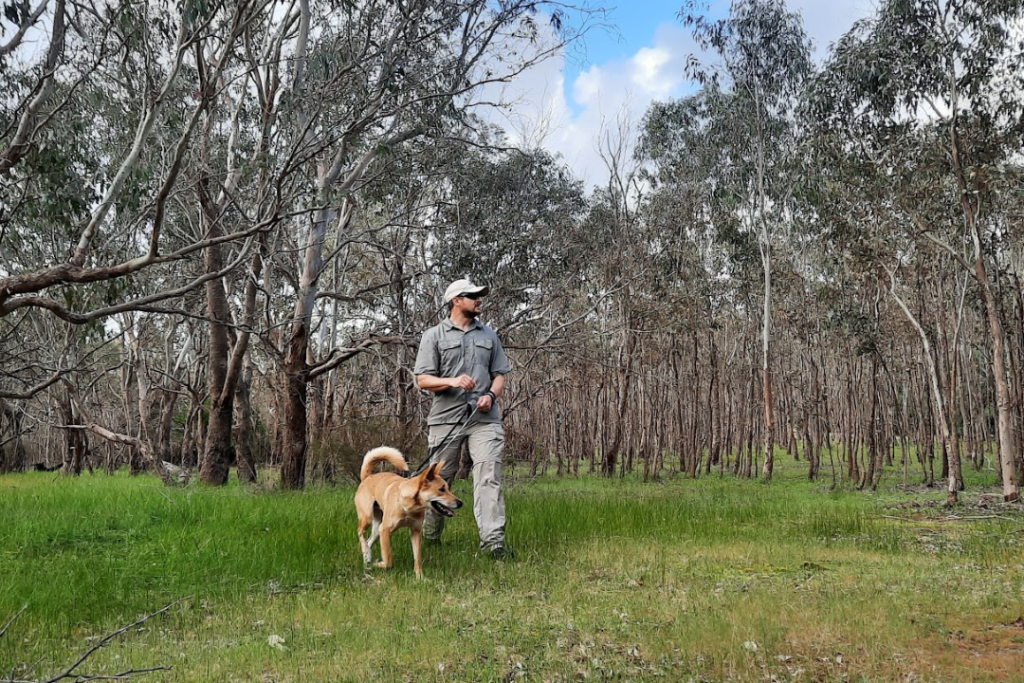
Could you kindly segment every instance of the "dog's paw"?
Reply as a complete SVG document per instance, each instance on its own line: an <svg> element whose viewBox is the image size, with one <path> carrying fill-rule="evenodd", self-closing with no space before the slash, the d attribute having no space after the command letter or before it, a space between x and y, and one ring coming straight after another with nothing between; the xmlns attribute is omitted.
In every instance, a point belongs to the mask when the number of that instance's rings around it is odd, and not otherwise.
<svg viewBox="0 0 1024 683"><path fill-rule="evenodd" d="M386 563L383 561L379 561L376 563L376 567L380 569L386 569L387 567Z"/></svg>

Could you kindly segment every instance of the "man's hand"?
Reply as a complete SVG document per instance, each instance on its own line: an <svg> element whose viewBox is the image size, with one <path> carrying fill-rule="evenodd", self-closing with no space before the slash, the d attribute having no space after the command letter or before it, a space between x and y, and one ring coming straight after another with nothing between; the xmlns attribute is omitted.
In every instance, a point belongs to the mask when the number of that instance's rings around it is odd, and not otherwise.
<svg viewBox="0 0 1024 683"><path fill-rule="evenodd" d="M463 374L449 380L451 388L459 388L468 391L472 391L476 386L476 381L468 374Z"/></svg>
<svg viewBox="0 0 1024 683"><path fill-rule="evenodd" d="M505 375L499 374L492 378L490 389L478 399L478 410L485 413L490 411L493 407L497 400L498 396L502 394L505 386Z"/></svg>

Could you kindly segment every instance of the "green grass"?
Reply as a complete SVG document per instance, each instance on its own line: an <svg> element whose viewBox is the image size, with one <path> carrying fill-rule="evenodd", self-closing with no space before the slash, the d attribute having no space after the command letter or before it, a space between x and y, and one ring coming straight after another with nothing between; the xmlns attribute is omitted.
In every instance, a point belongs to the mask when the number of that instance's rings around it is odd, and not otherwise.
<svg viewBox="0 0 1024 683"><path fill-rule="evenodd" d="M644 483L630 479L514 480L506 488L512 561L495 562L478 554L471 505L451 523L444 544L425 548L425 581L415 582L406 531L395 539L396 567L392 571L363 570L358 550L351 488L256 493L244 487L167 489L154 478L100 475L69 479L36 473L0 477L0 627L28 604L0 642L0 679L43 679L59 671L104 635L170 603L171 610L126 633L89 658L79 673L97 675L166 665L144 681L579 681L585 680L748 681L995 681L1024 680L1024 577L1024 516L1018 506L977 505L986 474L974 474L957 520L939 505L944 491L898 492L899 472L886 473L889 488L874 494L835 489L803 480L803 465L780 456L775 482L713 477ZM456 492L469 499L469 482L457 482Z"/></svg>

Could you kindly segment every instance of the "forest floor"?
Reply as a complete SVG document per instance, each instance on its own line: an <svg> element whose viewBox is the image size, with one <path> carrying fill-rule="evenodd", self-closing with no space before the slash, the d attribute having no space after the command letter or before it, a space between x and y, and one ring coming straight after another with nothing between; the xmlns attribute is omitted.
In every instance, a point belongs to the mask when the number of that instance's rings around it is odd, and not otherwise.
<svg viewBox="0 0 1024 683"><path fill-rule="evenodd" d="M388 572L362 568L350 487L312 487L298 494L243 487L166 489L156 478L98 474L72 479L45 473L0 476L0 681L123 675L141 681L344 681L400 683L406 681L1023 681L1024 666L1024 508L1001 503L993 472L971 472L961 507L946 509L943 489L916 486L904 492L902 471L887 470L877 493L805 479L805 464L780 455L772 483L711 475L695 480L670 475L658 481L513 477L506 485L511 559L498 562L478 553L469 482L456 482L456 493L466 501L441 545L425 547L424 580L415 581L407 531L395 536L396 567ZM166 607L106 642L103 638ZM67 669L96 647L76 669Z"/></svg>

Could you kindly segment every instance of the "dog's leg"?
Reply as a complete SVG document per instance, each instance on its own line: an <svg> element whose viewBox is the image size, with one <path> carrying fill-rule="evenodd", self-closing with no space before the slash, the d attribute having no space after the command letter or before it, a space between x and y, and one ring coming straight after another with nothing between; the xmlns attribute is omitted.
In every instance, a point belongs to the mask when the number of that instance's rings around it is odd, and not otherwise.
<svg viewBox="0 0 1024 683"><path fill-rule="evenodd" d="M361 529L359 532L359 539L361 551L364 560L364 564L369 564L371 560L371 554L370 547L364 535L364 530Z"/></svg>
<svg viewBox="0 0 1024 683"><path fill-rule="evenodd" d="M365 537L365 532L371 526L368 518L360 513L358 523L358 534L361 551L364 559L364 563L368 564L371 560L370 551L370 545Z"/></svg>
<svg viewBox="0 0 1024 683"><path fill-rule="evenodd" d="M412 527L411 529L412 547L414 558L415 573L418 580L422 578L421 554L422 536L422 530L418 528Z"/></svg>
<svg viewBox="0 0 1024 683"><path fill-rule="evenodd" d="M375 516L372 521L372 525L370 535L363 550L365 563L370 564L372 560L372 545L376 542L380 535L380 520Z"/></svg>
<svg viewBox="0 0 1024 683"><path fill-rule="evenodd" d="M378 568L391 568L393 561L391 551L391 547L390 538L392 529L389 526L382 524L380 528L380 543L382 560L378 564Z"/></svg>

